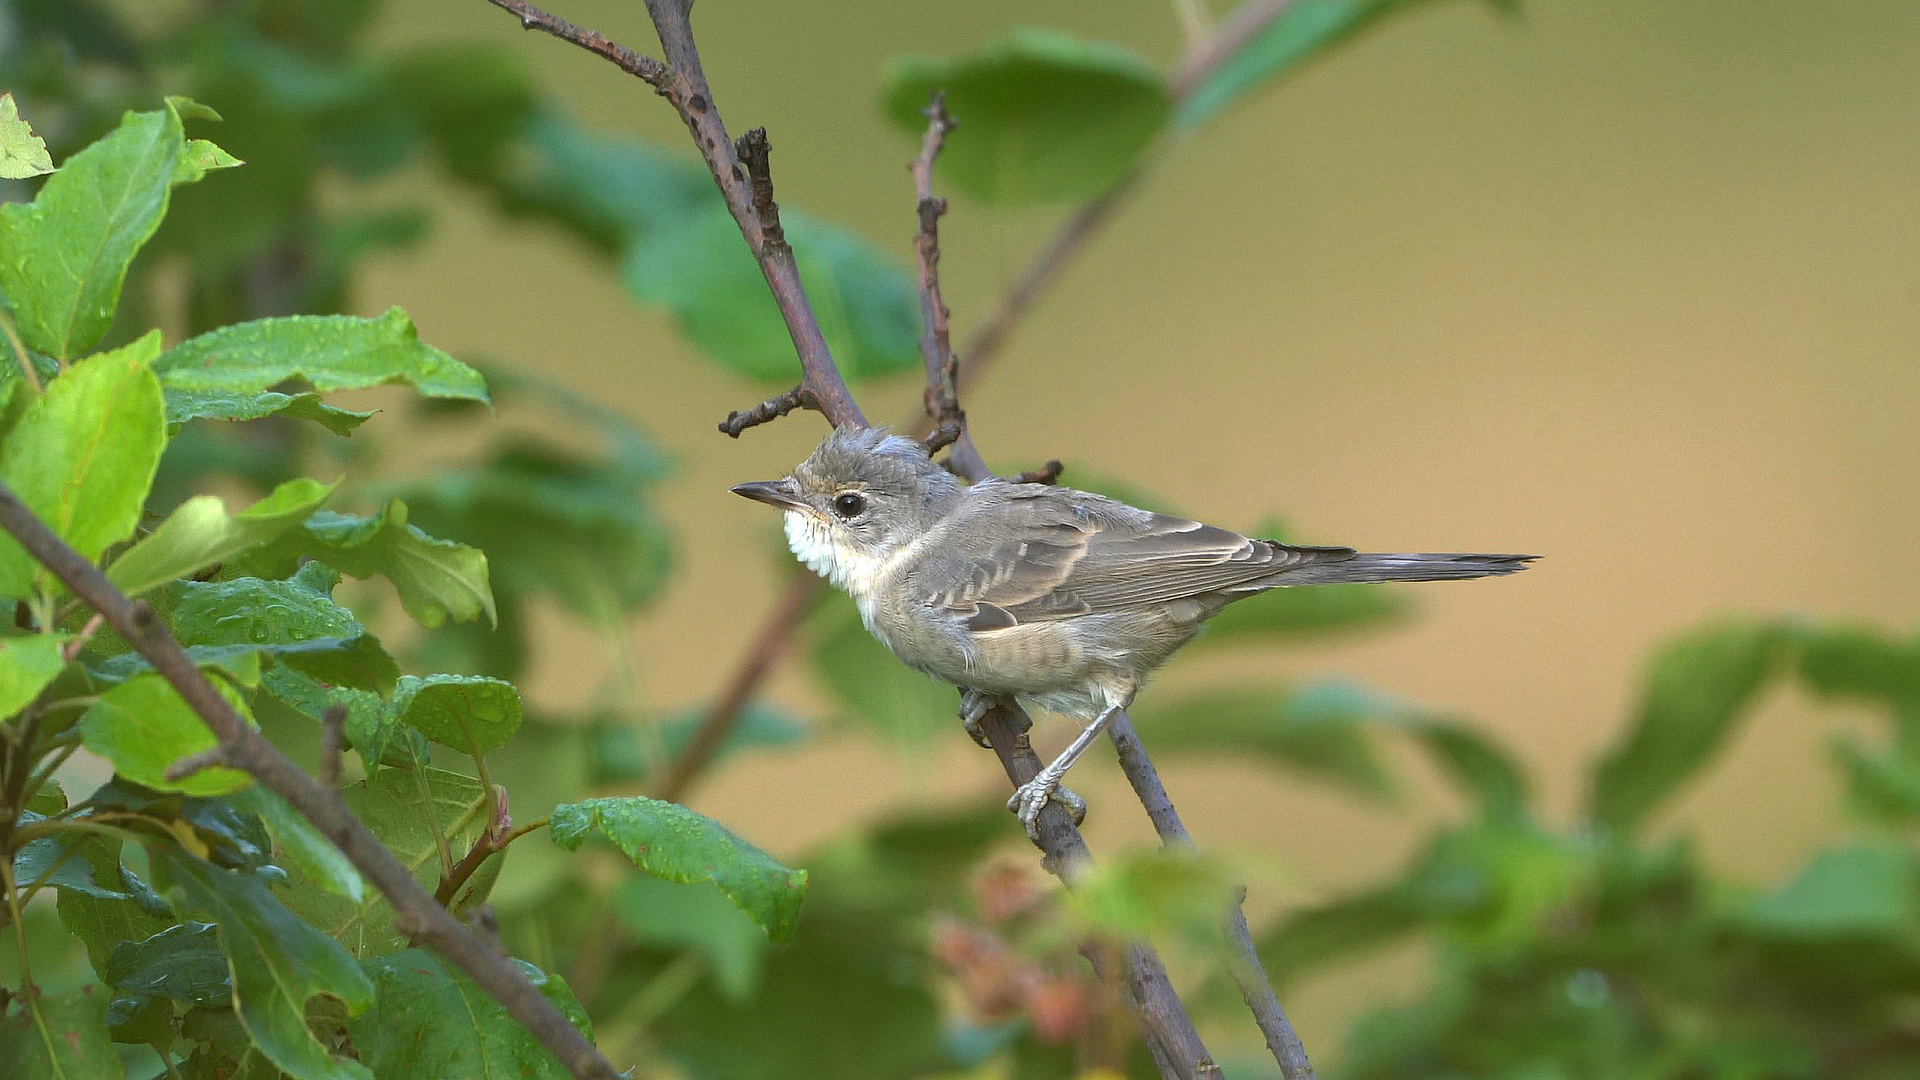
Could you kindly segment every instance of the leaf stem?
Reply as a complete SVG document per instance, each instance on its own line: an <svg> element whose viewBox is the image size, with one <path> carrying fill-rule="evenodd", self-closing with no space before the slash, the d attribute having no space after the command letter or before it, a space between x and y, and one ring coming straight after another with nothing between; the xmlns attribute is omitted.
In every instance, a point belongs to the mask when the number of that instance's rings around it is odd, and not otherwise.
<svg viewBox="0 0 1920 1080"><path fill-rule="evenodd" d="M0 329L8 340L17 359L24 376L36 395L43 393L44 388L32 363L29 353L20 336L11 314L4 309L0 309Z"/></svg>

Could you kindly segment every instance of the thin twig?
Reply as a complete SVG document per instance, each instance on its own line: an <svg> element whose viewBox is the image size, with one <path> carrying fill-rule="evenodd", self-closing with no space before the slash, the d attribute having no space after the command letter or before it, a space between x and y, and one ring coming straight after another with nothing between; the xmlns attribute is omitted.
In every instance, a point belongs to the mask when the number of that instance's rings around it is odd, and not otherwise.
<svg viewBox="0 0 1920 1080"><path fill-rule="evenodd" d="M1040 467L1017 474L1008 479L1015 483L1055 484L1065 468L1060 460L1054 459L1047 462Z"/></svg>
<svg viewBox="0 0 1920 1080"><path fill-rule="evenodd" d="M667 71L657 59L635 52L608 39L599 33L579 27L520 0L488 0L493 4L518 16L524 30L540 30L600 55L625 71L663 91Z"/></svg>
<svg viewBox="0 0 1920 1080"><path fill-rule="evenodd" d="M162 774L167 781L178 782L206 769L218 767L232 767L224 746L216 745L215 747L178 759L167 766Z"/></svg>
<svg viewBox="0 0 1920 1080"><path fill-rule="evenodd" d="M801 408L816 408L805 385L800 384L745 411L732 411L718 426L721 432L735 438L749 428L764 424Z"/></svg>
<svg viewBox="0 0 1920 1080"><path fill-rule="evenodd" d="M944 92L936 90L923 113L929 121L920 153L909 165L915 186L918 229L915 241L918 289L923 315L923 327L919 343L928 374L922 402L932 430L924 440L930 454L952 445L949 466L959 475L979 477L988 471L966 429L966 418L958 394L959 362L951 347L950 312L943 299L939 276L939 219L946 213L948 203L933 192L931 173L948 135L958 125L945 108Z"/></svg>
<svg viewBox="0 0 1920 1080"><path fill-rule="evenodd" d="M322 787L249 725L204 675L149 606L123 595L93 564L59 539L6 485L0 483L0 524L37 560L98 613L164 677L216 735L233 767L243 769L306 816L389 901L399 923L466 973L557 1056L573 1075L584 1080L615 1080L618 1071L520 971L492 952L474 933L440 906L333 791Z"/></svg>
<svg viewBox="0 0 1920 1080"><path fill-rule="evenodd" d="M1228 959L1229 971L1286 1080L1314 1080L1314 1071L1302 1043L1286 1015L1261 964L1243 909L1244 892L1241 888L1227 913L1228 942L1233 954ZM1164 844L1169 847L1192 849L1192 841L1125 711L1109 724L1108 731L1123 770Z"/></svg>

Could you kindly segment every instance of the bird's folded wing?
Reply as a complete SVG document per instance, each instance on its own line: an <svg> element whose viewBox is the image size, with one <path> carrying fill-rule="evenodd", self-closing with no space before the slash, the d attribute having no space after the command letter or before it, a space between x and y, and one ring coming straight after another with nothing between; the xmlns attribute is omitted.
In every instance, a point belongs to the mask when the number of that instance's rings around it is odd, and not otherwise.
<svg viewBox="0 0 1920 1080"><path fill-rule="evenodd" d="M929 556L915 574L915 585L928 604L958 614L978 633L1026 623L1137 609L1145 606L1249 587L1293 567L1352 559L1352 549L1295 547L1256 540L1197 522L1146 512L1097 496L1071 490L1023 485L979 506L952 523L952 532L939 555Z"/></svg>

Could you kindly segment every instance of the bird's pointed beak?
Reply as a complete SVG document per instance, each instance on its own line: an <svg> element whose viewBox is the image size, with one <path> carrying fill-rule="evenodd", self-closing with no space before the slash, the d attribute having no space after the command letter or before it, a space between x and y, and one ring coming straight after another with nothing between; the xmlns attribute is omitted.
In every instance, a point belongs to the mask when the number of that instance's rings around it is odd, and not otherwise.
<svg viewBox="0 0 1920 1080"><path fill-rule="evenodd" d="M767 481L743 483L729 488L732 493L785 510L803 509L806 504L799 496L794 484L789 478L777 481Z"/></svg>

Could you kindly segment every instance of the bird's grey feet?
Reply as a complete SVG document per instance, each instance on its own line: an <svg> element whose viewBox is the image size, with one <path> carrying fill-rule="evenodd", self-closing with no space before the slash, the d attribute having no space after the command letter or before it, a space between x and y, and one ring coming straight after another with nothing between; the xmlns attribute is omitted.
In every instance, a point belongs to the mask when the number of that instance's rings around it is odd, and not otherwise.
<svg viewBox="0 0 1920 1080"><path fill-rule="evenodd" d="M1040 839L1037 824L1038 817L1049 801L1057 801L1066 809L1076 826L1084 821L1087 809L1085 800L1070 790L1060 786L1060 777L1044 772L1017 788L1007 804L1008 809L1018 816L1031 839L1037 843Z"/></svg>
<svg viewBox="0 0 1920 1080"><path fill-rule="evenodd" d="M969 736L982 748L991 749L993 744L980 725L980 721L995 702L994 696L972 689L962 689L959 716Z"/></svg>

